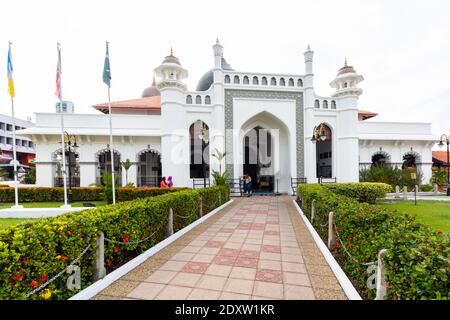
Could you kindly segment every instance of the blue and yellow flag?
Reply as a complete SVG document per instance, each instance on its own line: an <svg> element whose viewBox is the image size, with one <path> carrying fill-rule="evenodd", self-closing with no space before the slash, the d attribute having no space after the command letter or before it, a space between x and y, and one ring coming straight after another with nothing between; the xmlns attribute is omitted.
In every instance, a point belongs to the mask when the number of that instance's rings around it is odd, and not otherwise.
<svg viewBox="0 0 450 320"><path fill-rule="evenodd" d="M7 60L7 67L8 87L8 93L9 93L11 97L15 97L14 83L13 80L13 67L12 62L11 47L11 43L9 43L8 57Z"/></svg>

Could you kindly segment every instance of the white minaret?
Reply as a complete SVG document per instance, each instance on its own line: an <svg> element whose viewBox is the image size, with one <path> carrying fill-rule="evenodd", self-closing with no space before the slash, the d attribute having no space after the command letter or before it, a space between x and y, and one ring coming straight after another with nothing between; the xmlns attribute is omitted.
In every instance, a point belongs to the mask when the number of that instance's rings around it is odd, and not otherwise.
<svg viewBox="0 0 450 320"><path fill-rule="evenodd" d="M335 79L330 84L336 91L331 95L337 100L339 116L338 117L338 130L337 150L345 150L338 155L337 170L337 176L340 182L352 182L359 181L359 149L358 126L358 98L362 93L362 89L357 85L364 80L363 76L356 73L355 69L347 64L347 59L345 59L344 66L339 70Z"/></svg>
<svg viewBox="0 0 450 320"><path fill-rule="evenodd" d="M185 186L189 185L189 133L187 129L185 104L186 100L186 86L183 80L188 77L188 72L181 65L177 57L173 56L173 50L171 49L170 55L165 57L161 65L154 70L156 75L161 79L156 83L161 93L161 123L163 124L161 130L161 150L162 176L173 176L174 186Z"/></svg>
<svg viewBox="0 0 450 320"><path fill-rule="evenodd" d="M310 141L315 124L316 125L314 117L314 102L315 98L313 80L314 80L313 67L313 59L314 53L308 44L307 50L304 53L305 72L304 79L304 114L305 118L304 125L304 148L305 152L304 156L305 170L305 176L307 179L308 183L314 183L316 180L316 146ZM298 172L297 175L299 177Z"/></svg>

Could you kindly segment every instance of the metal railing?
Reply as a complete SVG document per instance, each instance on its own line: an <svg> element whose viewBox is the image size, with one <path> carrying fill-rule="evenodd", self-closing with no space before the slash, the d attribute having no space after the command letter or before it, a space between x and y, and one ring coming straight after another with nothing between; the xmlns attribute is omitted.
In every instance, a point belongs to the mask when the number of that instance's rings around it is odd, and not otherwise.
<svg viewBox="0 0 450 320"><path fill-rule="evenodd" d="M307 179L306 177L302 177L292 178L291 176L291 186L293 193L294 196L296 196L297 186L299 184L305 184L307 183Z"/></svg>

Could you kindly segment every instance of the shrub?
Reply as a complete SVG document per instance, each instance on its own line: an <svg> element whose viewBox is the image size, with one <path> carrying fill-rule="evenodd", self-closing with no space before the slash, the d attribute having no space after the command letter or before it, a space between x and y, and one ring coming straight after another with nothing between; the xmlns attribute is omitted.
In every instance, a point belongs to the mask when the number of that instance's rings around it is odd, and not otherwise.
<svg viewBox="0 0 450 320"><path fill-rule="evenodd" d="M306 216L310 217L311 201L316 198L314 227L325 242L327 241L327 225L328 215L331 210L335 213L335 225L337 245L333 252L336 259L347 274L353 281L360 293L367 298L374 298L376 291L367 288L366 283L368 276L365 263L376 261L378 252L382 249L388 249L385 259L386 269L386 280L388 284L388 299L441 299L450 298L450 236L437 232L416 221L414 217L406 214L402 214L365 203L361 203L349 197L334 193L332 188L315 185L299 185L297 194L302 203Z"/></svg>
<svg viewBox="0 0 450 320"><path fill-rule="evenodd" d="M188 190L188 188L168 188L146 187L133 188L127 187L122 187L124 188L119 188L118 193L117 201L120 202L127 201L144 198L158 196L163 194L181 191Z"/></svg>
<svg viewBox="0 0 450 320"><path fill-rule="evenodd" d="M435 183L441 186L447 184L447 180L448 176L447 174L447 170L443 169L438 169L433 171L431 181L433 183Z"/></svg>
<svg viewBox="0 0 450 320"><path fill-rule="evenodd" d="M231 175L231 173L230 172L226 170L222 173L218 171L212 170L212 175L214 180L214 184L217 185L227 185L227 181Z"/></svg>
<svg viewBox="0 0 450 320"><path fill-rule="evenodd" d="M60 202L64 201L64 195L63 188L55 187L27 187L23 188L19 188L18 194L19 196L19 202ZM96 187L72 187L72 193L73 201L95 201L102 200L102 188ZM0 188L0 202L14 202L14 188L9 187Z"/></svg>
<svg viewBox="0 0 450 320"><path fill-rule="evenodd" d="M379 198L385 198L387 193L392 191L392 187L384 183L334 183L332 184L323 184L324 188L329 190L337 194L343 195L352 198L356 199L361 202L375 203L375 200Z"/></svg>
<svg viewBox="0 0 450 320"><path fill-rule="evenodd" d="M434 190L434 186L431 184L424 184L419 187L419 189L420 191L425 192L430 192Z"/></svg>
<svg viewBox="0 0 450 320"><path fill-rule="evenodd" d="M389 184L394 189L397 184L401 188L406 186L409 190L413 190L416 184L420 184L423 174L419 171L417 171L417 179L415 180L411 178L411 170L407 168L400 169L394 166L385 165L381 165L375 166L373 165L369 168L360 170L360 182L377 182Z"/></svg>
<svg viewBox="0 0 450 320"><path fill-rule="evenodd" d="M119 244L105 241L105 262L107 270L111 271L164 239L169 208L173 208L175 232L198 218L201 199L205 213L229 200L229 187L213 187L199 190L189 190L166 194L156 197L135 200L69 214L53 218L41 219L35 222L17 225L0 231L0 299L21 299L32 290L32 286L40 285L61 271L89 245L93 246L78 262L81 272L81 283L83 289L92 283L93 268L95 251L95 239L99 231L103 232L107 238L115 241L128 242L130 244ZM66 299L78 291L66 289L67 276L65 274L46 287L52 299ZM37 293L29 299L40 299L47 298ZM148 237L149 239L138 244L132 243Z"/></svg>

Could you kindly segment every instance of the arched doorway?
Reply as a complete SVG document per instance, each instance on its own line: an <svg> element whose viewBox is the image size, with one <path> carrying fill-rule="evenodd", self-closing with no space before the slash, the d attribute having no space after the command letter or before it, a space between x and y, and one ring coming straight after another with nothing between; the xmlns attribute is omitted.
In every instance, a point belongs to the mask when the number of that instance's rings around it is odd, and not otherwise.
<svg viewBox="0 0 450 320"><path fill-rule="evenodd" d="M189 129L190 137L190 178L209 178L210 173L209 162L209 128L205 122L198 120L192 124Z"/></svg>
<svg viewBox="0 0 450 320"><path fill-rule="evenodd" d="M259 192L273 192L275 187L272 148L273 141L270 131L259 126L257 126L245 133L243 147L244 145L244 156L243 171L244 175L249 175L252 179L252 186L254 191Z"/></svg>
<svg viewBox="0 0 450 320"><path fill-rule="evenodd" d="M402 169L408 168L409 170L413 171L417 171L418 167L419 166L421 162L421 158L420 156L417 152L412 151L405 153L403 156L403 160Z"/></svg>
<svg viewBox="0 0 450 320"><path fill-rule="evenodd" d="M316 170L317 178L333 178L333 169L332 146L332 132L330 127L323 123L314 128L313 141L316 145Z"/></svg>
<svg viewBox="0 0 450 320"><path fill-rule="evenodd" d="M384 166L390 163L390 158L389 154L383 151L378 151L373 154L371 160L372 166Z"/></svg>
<svg viewBox="0 0 450 320"><path fill-rule="evenodd" d="M96 158L97 163L96 182L98 184L104 184L102 177L103 173L107 172L111 174L111 153L110 149L103 149L97 153ZM122 185L121 180L121 169L122 171L121 158L120 153L114 149L114 168L115 176L117 176L118 185L120 186Z"/></svg>
<svg viewBox="0 0 450 320"><path fill-rule="evenodd" d="M137 173L137 186L140 187L144 186L151 187L158 187L161 179L162 174L161 157L160 153L154 150L147 149L143 151L138 154Z"/></svg>
<svg viewBox="0 0 450 320"><path fill-rule="evenodd" d="M76 152L66 150L65 154L66 166L67 177L66 178L68 188L80 186L80 175L79 154ZM52 155L53 170L54 182L54 187L63 187L63 170L62 153L61 149L57 149Z"/></svg>

